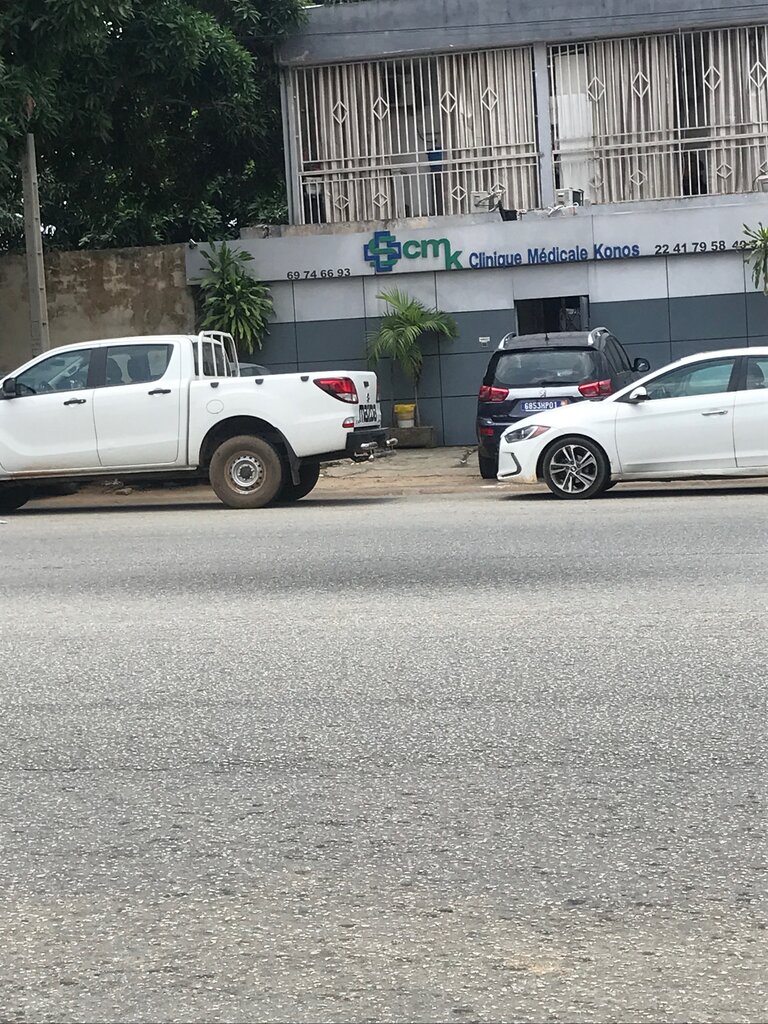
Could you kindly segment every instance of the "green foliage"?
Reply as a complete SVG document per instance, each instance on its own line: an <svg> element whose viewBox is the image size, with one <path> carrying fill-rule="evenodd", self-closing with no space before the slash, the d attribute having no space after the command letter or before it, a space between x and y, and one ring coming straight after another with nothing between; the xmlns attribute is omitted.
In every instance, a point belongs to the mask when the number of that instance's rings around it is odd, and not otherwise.
<svg viewBox="0 0 768 1024"><path fill-rule="evenodd" d="M255 347L261 348L273 310L273 304L268 287L247 272L246 267L254 258L246 252L232 250L225 242L217 247L210 243L210 252L202 251L209 268L201 283L203 314L201 324L202 329L220 330L232 334L240 352L251 353Z"/></svg>
<svg viewBox="0 0 768 1024"><path fill-rule="evenodd" d="M235 236L242 224L284 217L282 130L274 48L301 19L305 0L0 0L0 247L22 245L21 205L18 159L25 131L35 131L43 222L52 229L49 244L67 248L166 243L198 238Z"/></svg>
<svg viewBox="0 0 768 1024"><path fill-rule="evenodd" d="M378 330L368 336L368 360L374 367L382 358L389 358L398 363L408 378L413 382L416 393L423 366L423 355L420 343L424 335L437 334L453 340L458 334L458 328L453 317L436 309L426 307L422 302L395 288L381 293L377 297L387 303L387 309Z"/></svg>
<svg viewBox="0 0 768 1024"><path fill-rule="evenodd" d="M745 224L744 231L747 241L747 247L750 254L749 259L752 265L752 275L754 286L762 290L764 294L768 295L768 229L759 223L757 228L751 228Z"/></svg>

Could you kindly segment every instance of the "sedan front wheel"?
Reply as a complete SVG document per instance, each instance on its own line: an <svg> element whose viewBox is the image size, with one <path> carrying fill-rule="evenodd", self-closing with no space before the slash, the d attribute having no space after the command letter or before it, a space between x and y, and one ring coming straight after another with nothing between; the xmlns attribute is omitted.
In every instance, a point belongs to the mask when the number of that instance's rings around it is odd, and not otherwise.
<svg viewBox="0 0 768 1024"><path fill-rule="evenodd" d="M600 447L588 439L579 437L565 437L554 443L546 453L542 468L542 474L545 482L555 497L562 499L586 499L596 497L606 490L610 482L610 467L607 457Z"/></svg>

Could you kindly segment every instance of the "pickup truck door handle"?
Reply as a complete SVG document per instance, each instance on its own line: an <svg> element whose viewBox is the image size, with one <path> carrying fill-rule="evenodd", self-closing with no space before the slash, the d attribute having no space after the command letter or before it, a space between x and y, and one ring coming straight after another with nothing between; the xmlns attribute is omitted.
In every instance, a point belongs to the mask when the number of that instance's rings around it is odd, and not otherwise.
<svg viewBox="0 0 768 1024"><path fill-rule="evenodd" d="M72 398L67 400L63 403L65 406L86 404L86 400L82 398Z"/></svg>
<svg viewBox="0 0 768 1024"><path fill-rule="evenodd" d="M713 411L701 412L701 416L723 416L728 414L728 410L717 410Z"/></svg>
<svg viewBox="0 0 768 1024"><path fill-rule="evenodd" d="M159 395L165 395L171 393L171 389L166 389L158 388L153 390L148 393L150 396Z"/></svg>

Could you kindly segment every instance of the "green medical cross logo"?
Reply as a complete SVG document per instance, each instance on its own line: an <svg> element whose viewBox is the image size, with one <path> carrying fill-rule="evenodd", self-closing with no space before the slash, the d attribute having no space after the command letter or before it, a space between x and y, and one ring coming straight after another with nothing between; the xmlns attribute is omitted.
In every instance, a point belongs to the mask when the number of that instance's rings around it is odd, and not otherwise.
<svg viewBox="0 0 768 1024"><path fill-rule="evenodd" d="M391 232L384 230L375 232L372 239L364 245L364 257L367 262L373 265L376 273L390 272L402 257L402 246Z"/></svg>
<svg viewBox="0 0 768 1024"><path fill-rule="evenodd" d="M400 260L443 259L445 270L464 269L461 259L462 250L454 250L448 238L430 239L409 239L401 243L392 232L385 230L375 232L371 240L364 245L364 259L374 267L376 273L384 273L391 272Z"/></svg>

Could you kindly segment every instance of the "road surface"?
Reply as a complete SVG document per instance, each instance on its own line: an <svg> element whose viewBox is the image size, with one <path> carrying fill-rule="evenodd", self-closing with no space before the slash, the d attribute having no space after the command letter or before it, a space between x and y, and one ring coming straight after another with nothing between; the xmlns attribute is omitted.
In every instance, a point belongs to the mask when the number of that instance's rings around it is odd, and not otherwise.
<svg viewBox="0 0 768 1024"><path fill-rule="evenodd" d="M211 504L94 511L33 506L1 524L0 929L0 1021L219 1022L271 1021L758 1022L768 1017L765 832L768 584L768 489L637 492L619 487L600 502L568 505L544 496L483 489L457 495L305 501L293 508L238 513Z"/></svg>

